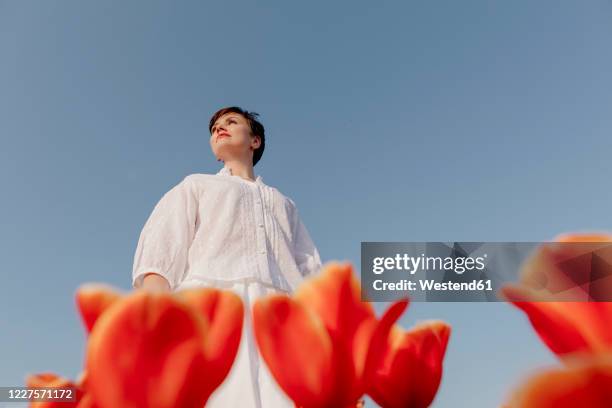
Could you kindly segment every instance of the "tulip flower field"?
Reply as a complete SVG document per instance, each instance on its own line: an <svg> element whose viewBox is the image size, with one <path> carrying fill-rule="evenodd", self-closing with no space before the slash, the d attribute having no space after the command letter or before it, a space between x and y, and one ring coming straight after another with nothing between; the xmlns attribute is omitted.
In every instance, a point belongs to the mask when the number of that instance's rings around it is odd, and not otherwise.
<svg viewBox="0 0 612 408"><path fill-rule="evenodd" d="M172 293L153 293L141 291L125 294L105 285L85 284L76 293L76 305L88 336L82 374L73 380L51 371L27 376L26 385L32 388L42 387L73 388L77 394L74 402L31 402L31 407L79 407L117 408L121 407L190 408L203 407L228 374L236 357L246 313L250 313L259 352L280 388L299 408L346 408L363 406L366 398L382 407L397 408L423 408L432 405L442 378L447 343L452 340L450 324L437 320L421 322L412 328L402 328L396 323L403 313L409 313L409 298L389 305L382 315L377 316L371 303L362 301L360 284L351 264L327 263L319 274L304 281L293 295L277 294L257 299L252 310L245 310L240 298L229 291L207 288L188 289ZM565 301L552 298L534 286L533 273L556 272L550 258L567 255L544 247L522 267L521 281L503 288L500 294L509 304L524 313L545 345L559 357L559 365L526 377L522 385L509 392L509 400L499 402L502 407L558 408L571 407L612 407L612 302ZM571 234L558 237L559 242L611 242L612 236Z"/></svg>

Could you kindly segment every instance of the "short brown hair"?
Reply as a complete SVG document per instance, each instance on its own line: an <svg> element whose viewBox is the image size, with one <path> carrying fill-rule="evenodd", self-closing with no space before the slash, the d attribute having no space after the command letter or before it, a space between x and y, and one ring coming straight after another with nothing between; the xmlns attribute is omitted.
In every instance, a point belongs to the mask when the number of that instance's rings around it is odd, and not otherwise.
<svg viewBox="0 0 612 408"><path fill-rule="evenodd" d="M236 113L242 115L247 121L253 134L260 137L261 142L260 147L254 150L253 159L253 166L255 166L262 156L265 148L265 130L263 125L259 122L257 118L259 114L255 112L250 112L241 108L236 106L222 108L214 113L209 122L209 131L212 135L212 127L218 118L228 113Z"/></svg>

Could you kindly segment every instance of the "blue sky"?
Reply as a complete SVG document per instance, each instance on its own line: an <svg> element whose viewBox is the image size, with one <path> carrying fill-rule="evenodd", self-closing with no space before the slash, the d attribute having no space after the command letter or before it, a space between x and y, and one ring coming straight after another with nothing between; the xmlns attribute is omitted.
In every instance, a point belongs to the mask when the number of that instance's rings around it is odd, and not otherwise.
<svg viewBox="0 0 612 408"><path fill-rule="evenodd" d="M612 230L610 175L612 83L612 4L607 1L545 1L249 2L224 3L151 1L0 1L0 178L3 191L0 240L3 250L3 284L0 288L0 359L0 386L22 385L25 373L51 370L74 378L83 361L84 334L74 306L74 290L84 282L103 282L128 290L137 236L157 200L187 174L217 172L219 165L209 151L207 125L210 115L221 106L237 105L259 112L267 130L267 149L255 172L294 200L324 260L351 260L358 269L360 241L540 241L565 231ZM513 385L536 368L556 361L538 341L523 315L506 304L412 304L401 323L407 327L422 319L444 319L453 326L442 384L434 407L489 407L499 405Z"/></svg>

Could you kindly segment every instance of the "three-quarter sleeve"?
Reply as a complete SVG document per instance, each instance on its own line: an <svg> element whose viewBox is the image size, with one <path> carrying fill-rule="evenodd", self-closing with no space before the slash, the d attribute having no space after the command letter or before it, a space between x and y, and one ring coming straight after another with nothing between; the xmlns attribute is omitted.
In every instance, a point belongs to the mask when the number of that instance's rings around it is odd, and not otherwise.
<svg viewBox="0 0 612 408"><path fill-rule="evenodd" d="M293 234L294 246L294 258L300 272L304 277L316 273L321 267L321 261L319 253L299 215L294 203L290 200L293 207L293 226L294 230Z"/></svg>
<svg viewBox="0 0 612 408"><path fill-rule="evenodd" d="M134 258L132 277L132 284L135 289L142 286L145 274L152 272L160 275L167 280L172 290L181 282L188 260L189 249L195 233L198 205L193 182L188 175L178 184L165 194L157 204L145 224L140 235Z"/></svg>

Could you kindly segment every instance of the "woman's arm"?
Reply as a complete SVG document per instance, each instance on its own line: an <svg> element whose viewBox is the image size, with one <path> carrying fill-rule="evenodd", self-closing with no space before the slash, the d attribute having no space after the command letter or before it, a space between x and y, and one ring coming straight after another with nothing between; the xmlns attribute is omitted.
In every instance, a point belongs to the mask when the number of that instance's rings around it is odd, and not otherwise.
<svg viewBox="0 0 612 408"><path fill-rule="evenodd" d="M303 277L305 277L315 273L321 268L322 264L318 250L313 242L309 233L299 216L298 211L293 201L289 200L293 208L293 239L294 243L293 254L297 265Z"/></svg>
<svg viewBox="0 0 612 408"><path fill-rule="evenodd" d="M170 292L170 286L167 280L163 277L156 273L153 272L145 274L142 285L140 289L151 292Z"/></svg>
<svg viewBox="0 0 612 408"><path fill-rule="evenodd" d="M198 197L193 177L188 176L165 194L155 207L142 230L135 253L132 274L132 286L137 289L144 287L144 277L148 275L147 289L164 290L167 284L171 292L181 283L187 265L189 249L193 240L197 223Z"/></svg>

